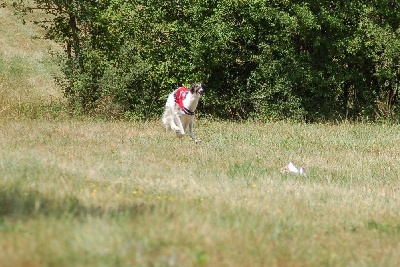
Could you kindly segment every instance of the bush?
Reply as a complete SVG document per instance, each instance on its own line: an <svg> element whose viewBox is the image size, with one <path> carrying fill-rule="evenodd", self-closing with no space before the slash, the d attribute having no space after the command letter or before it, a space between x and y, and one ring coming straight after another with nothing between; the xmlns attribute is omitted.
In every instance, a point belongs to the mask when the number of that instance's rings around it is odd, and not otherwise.
<svg viewBox="0 0 400 267"><path fill-rule="evenodd" d="M377 2L353 1L280 1L236 0L204 1L172 0L132 1L114 0L90 1L76 0L63 3L53 0L35 0L34 7L52 13L55 19L42 25L48 30L47 37L66 45L65 59L62 64L64 76L62 86L74 109L88 113L93 112L113 117L128 115L142 119L158 116L168 93L180 85L201 80L208 89L199 111L223 119L249 119L274 120L287 119L313 121L336 119L357 119L361 117L393 119L398 119L398 101L400 53L399 2L390 0Z"/></svg>

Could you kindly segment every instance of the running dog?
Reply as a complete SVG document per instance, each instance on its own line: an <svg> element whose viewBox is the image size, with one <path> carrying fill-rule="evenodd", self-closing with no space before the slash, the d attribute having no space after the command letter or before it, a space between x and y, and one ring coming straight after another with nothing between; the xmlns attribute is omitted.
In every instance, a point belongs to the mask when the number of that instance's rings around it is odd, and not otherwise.
<svg viewBox="0 0 400 267"><path fill-rule="evenodd" d="M193 131L194 125L195 112L199 101L203 95L204 91L203 87L201 83L193 83L190 89L184 87L180 87L171 93L169 95L167 99L164 112L162 117L162 121L166 129L171 129L176 132L177 136L181 137L185 135L185 131L189 125L189 130L191 138L197 143L199 142Z"/></svg>

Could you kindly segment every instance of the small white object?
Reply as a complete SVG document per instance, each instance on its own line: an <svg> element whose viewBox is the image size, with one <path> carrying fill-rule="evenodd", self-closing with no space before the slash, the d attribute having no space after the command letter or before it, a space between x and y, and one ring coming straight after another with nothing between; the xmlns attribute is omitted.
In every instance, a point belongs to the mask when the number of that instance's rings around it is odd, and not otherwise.
<svg viewBox="0 0 400 267"><path fill-rule="evenodd" d="M289 164L283 168L281 170L282 173L293 173L298 174L304 176L306 176L305 169L302 167L299 168L299 169L292 163L294 162L289 162Z"/></svg>
<svg viewBox="0 0 400 267"><path fill-rule="evenodd" d="M299 173L299 171L295 165L291 162L290 161L288 165L287 166L287 167L289 171L289 172L298 173Z"/></svg>

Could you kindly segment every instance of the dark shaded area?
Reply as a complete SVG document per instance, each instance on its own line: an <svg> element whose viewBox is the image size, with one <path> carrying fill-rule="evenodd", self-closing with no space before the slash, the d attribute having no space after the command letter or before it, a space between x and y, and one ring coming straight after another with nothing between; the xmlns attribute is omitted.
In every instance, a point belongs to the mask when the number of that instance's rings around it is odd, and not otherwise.
<svg viewBox="0 0 400 267"><path fill-rule="evenodd" d="M39 192L34 190L20 190L16 188L10 189L0 189L0 217L3 218L7 217L12 218L20 218L40 216L51 217L70 217L74 218L99 217L123 215L126 216L136 216L148 212L152 212L154 207L152 205L140 204L134 204L130 205L124 204L114 208L108 208L106 209L100 206L87 206L80 203L79 199L74 196L67 196L62 198L45 196Z"/></svg>

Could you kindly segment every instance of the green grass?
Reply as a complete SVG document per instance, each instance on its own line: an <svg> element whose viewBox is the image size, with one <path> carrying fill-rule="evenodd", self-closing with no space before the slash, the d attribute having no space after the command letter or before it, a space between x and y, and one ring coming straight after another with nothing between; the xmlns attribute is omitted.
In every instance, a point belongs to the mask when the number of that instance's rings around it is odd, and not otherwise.
<svg viewBox="0 0 400 267"><path fill-rule="evenodd" d="M400 262L399 164L400 126L381 124L352 124L242 123L218 122L201 119L196 123L196 135L204 141L196 146L189 138L177 139L172 132L165 132L159 121L143 123L118 121L107 122L86 118L69 118L63 104L62 95L52 82L52 73L57 71L47 52L54 44L30 38L40 34L40 30L31 25L21 26L8 8L0 11L0 140L0 266L398 266ZM280 173L280 169L291 160L307 168L307 177Z"/></svg>
<svg viewBox="0 0 400 267"><path fill-rule="evenodd" d="M397 255L400 230L398 181L399 129L398 125L312 125L281 123L262 124L198 121L197 133L204 141L196 146L189 138L176 139L172 133L165 133L158 122L142 123L55 120L6 120L1 127L0 159L1 203L0 246L9 252L0 257L0 263L14 265L98 266L102 265L179 266L241 266L245 265L332 266L340 265L395 266L400 260ZM309 176L284 175L278 170L290 160L306 164Z"/></svg>

